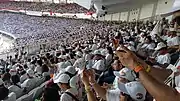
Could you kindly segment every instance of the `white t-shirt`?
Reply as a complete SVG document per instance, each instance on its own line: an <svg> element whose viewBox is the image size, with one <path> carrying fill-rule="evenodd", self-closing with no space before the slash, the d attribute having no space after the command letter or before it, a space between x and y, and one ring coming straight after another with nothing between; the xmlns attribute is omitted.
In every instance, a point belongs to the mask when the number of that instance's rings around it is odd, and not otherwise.
<svg viewBox="0 0 180 101"><path fill-rule="evenodd" d="M106 69L105 66L104 60L99 60L97 61L96 61L94 65L91 67L93 68L97 70L98 70L102 71Z"/></svg>
<svg viewBox="0 0 180 101"><path fill-rule="evenodd" d="M25 74L20 77L20 82L22 83L28 78L27 74Z"/></svg>
<svg viewBox="0 0 180 101"><path fill-rule="evenodd" d="M42 67L38 65L38 67L37 65L34 71L38 73L38 74L42 74Z"/></svg>
<svg viewBox="0 0 180 101"><path fill-rule="evenodd" d="M165 64L166 63L170 64L171 58L169 53L168 53L164 55L160 55L156 57L156 61L161 64Z"/></svg>
<svg viewBox="0 0 180 101"><path fill-rule="evenodd" d="M71 96L65 93L63 93L60 98L60 101L75 101ZM78 92L75 88L71 88L65 91L68 92L72 94L78 99L79 99Z"/></svg>
<svg viewBox="0 0 180 101"><path fill-rule="evenodd" d="M118 89L112 89L114 90L111 89L109 90L107 90L106 96L106 100L109 101L120 101L120 90Z"/></svg>
<svg viewBox="0 0 180 101"><path fill-rule="evenodd" d="M167 45L170 46L180 45L180 40L178 36L171 38L167 40Z"/></svg>
<svg viewBox="0 0 180 101"><path fill-rule="evenodd" d="M110 62L111 63L113 58L111 54L107 54L105 58L106 60L106 66L110 66Z"/></svg>
<svg viewBox="0 0 180 101"><path fill-rule="evenodd" d="M20 97L22 95L23 91L24 90L15 85L12 85L9 87L8 88L10 92L14 92L16 95L16 97Z"/></svg>

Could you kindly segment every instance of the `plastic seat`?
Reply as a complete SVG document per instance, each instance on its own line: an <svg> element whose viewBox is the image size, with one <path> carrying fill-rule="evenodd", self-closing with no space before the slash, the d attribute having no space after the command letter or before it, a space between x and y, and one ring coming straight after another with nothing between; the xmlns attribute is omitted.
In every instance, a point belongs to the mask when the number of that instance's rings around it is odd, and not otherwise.
<svg viewBox="0 0 180 101"><path fill-rule="evenodd" d="M8 98L4 100L1 101L15 101L16 99L16 94L13 92L11 92L8 96Z"/></svg>
<svg viewBox="0 0 180 101"><path fill-rule="evenodd" d="M35 87L37 87L41 85L43 82L44 84L45 78L44 77L39 79L38 80L36 83Z"/></svg>
<svg viewBox="0 0 180 101"><path fill-rule="evenodd" d="M34 92L31 92L17 99L16 101L34 101L32 99Z"/></svg>
<svg viewBox="0 0 180 101"><path fill-rule="evenodd" d="M35 92L33 96L33 100L37 99L41 94L42 94L44 86L40 87L39 87L33 91Z"/></svg>

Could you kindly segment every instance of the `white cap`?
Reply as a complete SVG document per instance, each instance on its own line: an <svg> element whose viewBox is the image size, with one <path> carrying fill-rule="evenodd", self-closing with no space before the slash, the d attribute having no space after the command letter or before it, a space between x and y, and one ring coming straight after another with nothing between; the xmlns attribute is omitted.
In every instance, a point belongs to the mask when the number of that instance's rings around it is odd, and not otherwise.
<svg viewBox="0 0 180 101"><path fill-rule="evenodd" d="M114 75L118 77L124 78L130 81L134 81L135 80L135 76L133 75L135 75L133 71L127 68L124 68L119 71L114 71Z"/></svg>
<svg viewBox="0 0 180 101"><path fill-rule="evenodd" d="M96 55L102 55L101 51L97 50L95 50L93 54Z"/></svg>
<svg viewBox="0 0 180 101"><path fill-rule="evenodd" d="M156 46L155 50L159 50L163 48L167 47L163 42L159 42L161 43L158 43L157 48Z"/></svg>
<svg viewBox="0 0 180 101"><path fill-rule="evenodd" d="M58 71L64 70L66 67L66 63L64 62L59 62L61 63L57 63Z"/></svg>
<svg viewBox="0 0 180 101"><path fill-rule="evenodd" d="M118 84L118 89L119 87L120 91L131 96L131 98L137 101L144 101L145 99L146 94L146 90L143 85L139 82L137 81L132 81L134 82L130 82L125 84L122 83Z"/></svg>
<svg viewBox="0 0 180 101"><path fill-rule="evenodd" d="M62 75L57 75L60 77L56 77L54 80L54 83L69 83L70 78L69 75L65 74L60 74Z"/></svg>
<svg viewBox="0 0 180 101"><path fill-rule="evenodd" d="M0 78L0 85L4 84L3 80Z"/></svg>
<svg viewBox="0 0 180 101"><path fill-rule="evenodd" d="M28 69L27 72L27 74L31 77L35 76L34 75L34 71L32 69Z"/></svg>
<svg viewBox="0 0 180 101"><path fill-rule="evenodd" d="M79 86L78 81L79 83L79 76L73 76L70 80L70 87L74 88L78 88Z"/></svg>
<svg viewBox="0 0 180 101"><path fill-rule="evenodd" d="M75 74L76 72L76 71L75 67L71 66L69 66L64 70L67 72L72 73L70 74Z"/></svg>
<svg viewBox="0 0 180 101"><path fill-rule="evenodd" d="M82 57L84 55L79 51L78 50L75 54L80 57Z"/></svg>
<svg viewBox="0 0 180 101"><path fill-rule="evenodd" d="M16 75L17 73L18 72L14 69L11 69L9 72L11 75L12 76Z"/></svg>

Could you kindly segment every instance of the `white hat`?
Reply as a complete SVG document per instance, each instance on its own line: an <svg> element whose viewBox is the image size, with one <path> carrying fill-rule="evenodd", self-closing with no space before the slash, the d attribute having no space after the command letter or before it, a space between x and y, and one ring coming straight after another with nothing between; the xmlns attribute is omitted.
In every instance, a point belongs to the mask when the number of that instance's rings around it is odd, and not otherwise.
<svg viewBox="0 0 180 101"><path fill-rule="evenodd" d="M61 63L57 63L58 71L61 71L65 69L66 67L66 63L64 62L59 62Z"/></svg>
<svg viewBox="0 0 180 101"><path fill-rule="evenodd" d="M35 76L34 75L34 71L32 69L28 69L27 72L27 74L31 77Z"/></svg>
<svg viewBox="0 0 180 101"><path fill-rule="evenodd" d="M79 76L73 76L70 80L70 87L75 88L79 88L79 83L78 85L79 80Z"/></svg>
<svg viewBox="0 0 180 101"><path fill-rule="evenodd" d="M158 43L157 48L156 46L155 50L159 50L163 48L167 47L163 42L159 42L161 43Z"/></svg>
<svg viewBox="0 0 180 101"><path fill-rule="evenodd" d="M75 74L76 72L76 71L75 67L71 66L69 66L64 70L67 72L72 73L70 74Z"/></svg>
<svg viewBox="0 0 180 101"><path fill-rule="evenodd" d="M133 71L127 68L124 68L119 71L115 71L113 72L115 76L119 77L124 78L130 81L134 81L135 80L135 76L133 75L135 75Z"/></svg>
<svg viewBox="0 0 180 101"><path fill-rule="evenodd" d="M0 85L4 84L3 80L0 78Z"/></svg>
<svg viewBox="0 0 180 101"><path fill-rule="evenodd" d="M102 55L101 51L97 50L96 50L92 53L95 55Z"/></svg>
<svg viewBox="0 0 180 101"><path fill-rule="evenodd" d="M18 72L14 69L11 69L9 72L11 75L12 76L16 75L17 73Z"/></svg>
<svg viewBox="0 0 180 101"><path fill-rule="evenodd" d="M125 84L122 83L118 84L118 89L119 87L120 91L131 96L131 98L137 101L144 101L145 99L146 94L146 90L143 85L139 82L137 81L132 81L134 82L130 82Z"/></svg>
<svg viewBox="0 0 180 101"><path fill-rule="evenodd" d="M70 78L69 75L65 74L60 74L62 75L57 75L60 77L56 77L54 80L54 83L69 83Z"/></svg>
<svg viewBox="0 0 180 101"><path fill-rule="evenodd" d="M82 57L84 55L79 51L78 50L75 54L80 57Z"/></svg>

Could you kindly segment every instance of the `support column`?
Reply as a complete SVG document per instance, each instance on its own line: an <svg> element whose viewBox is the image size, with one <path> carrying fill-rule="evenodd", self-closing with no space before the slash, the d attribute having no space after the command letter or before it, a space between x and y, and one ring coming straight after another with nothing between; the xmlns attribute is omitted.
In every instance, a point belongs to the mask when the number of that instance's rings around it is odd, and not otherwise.
<svg viewBox="0 0 180 101"><path fill-rule="evenodd" d="M128 11L127 22L129 22L130 15L130 11Z"/></svg>
<svg viewBox="0 0 180 101"><path fill-rule="evenodd" d="M155 20L156 13L158 4L158 0L156 0L154 3L152 14L151 20Z"/></svg>
<svg viewBox="0 0 180 101"><path fill-rule="evenodd" d="M139 9L137 20L138 22L140 20L140 16L142 11L142 7L143 7L142 5Z"/></svg>

